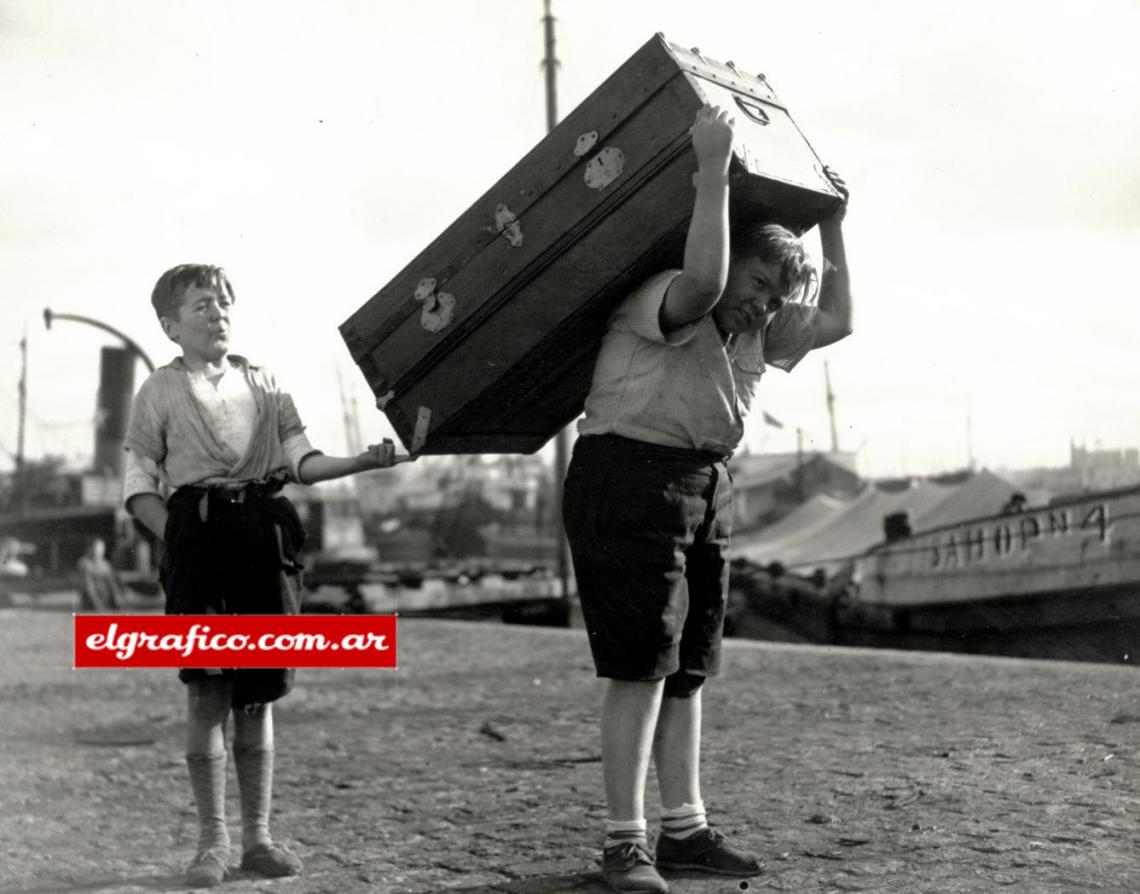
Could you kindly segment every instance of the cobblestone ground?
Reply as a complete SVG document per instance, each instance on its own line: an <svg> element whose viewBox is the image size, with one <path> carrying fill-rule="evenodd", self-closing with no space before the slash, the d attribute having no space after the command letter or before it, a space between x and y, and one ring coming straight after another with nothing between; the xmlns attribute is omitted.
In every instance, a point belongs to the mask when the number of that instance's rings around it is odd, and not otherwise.
<svg viewBox="0 0 1140 894"><path fill-rule="evenodd" d="M726 674L706 689L705 796L714 823L767 858L769 871L750 882L680 876L671 883L677 894L750 891L811 892L1134 892L1140 889L1139 700L1135 668L732 641L726 654ZM543 894L605 891L594 864L603 810L596 727L599 688L582 632L424 620L400 622L399 671L300 671L297 691L278 705L274 830L307 864L300 879L269 881L234 873L221 892ZM183 690L169 671L72 671L69 615L8 609L0 612L0 890L12 894L107 894L176 891L194 845L195 823L183 762ZM230 830L238 837L238 809L231 775Z"/></svg>

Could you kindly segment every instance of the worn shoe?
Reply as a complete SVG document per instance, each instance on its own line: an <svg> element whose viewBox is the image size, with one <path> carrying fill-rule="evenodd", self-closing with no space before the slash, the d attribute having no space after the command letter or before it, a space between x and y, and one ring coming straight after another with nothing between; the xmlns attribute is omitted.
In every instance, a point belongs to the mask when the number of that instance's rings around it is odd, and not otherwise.
<svg viewBox="0 0 1140 894"><path fill-rule="evenodd" d="M244 853L240 864L242 869L270 878L275 878L300 875L303 865L299 857L286 848L275 843L255 845Z"/></svg>
<svg viewBox="0 0 1140 894"><path fill-rule="evenodd" d="M658 837L656 844L656 862L659 867L678 870L692 870L738 877L751 877L761 874L765 868L763 862L753 855L745 853L729 844L721 832L708 828L686 839L675 839L663 834Z"/></svg>
<svg viewBox="0 0 1140 894"><path fill-rule="evenodd" d="M222 883L228 877L228 850L219 847L199 851L186 871L185 880L186 887L197 888L213 887Z"/></svg>
<svg viewBox="0 0 1140 894"><path fill-rule="evenodd" d="M668 894L668 885L655 868L647 844L639 840L630 840L603 849L602 873L605 880L613 890L622 894Z"/></svg>

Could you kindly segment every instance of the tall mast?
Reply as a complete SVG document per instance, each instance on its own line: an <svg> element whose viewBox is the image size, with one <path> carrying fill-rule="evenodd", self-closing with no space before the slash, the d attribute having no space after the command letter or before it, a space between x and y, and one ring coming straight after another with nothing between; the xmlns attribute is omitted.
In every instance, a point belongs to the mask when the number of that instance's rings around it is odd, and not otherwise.
<svg viewBox="0 0 1140 894"><path fill-rule="evenodd" d="M968 401L967 406L966 426L967 428L967 447L968 457L967 466L970 471L974 471L976 466L976 460L974 455L972 422L972 407Z"/></svg>
<svg viewBox="0 0 1140 894"><path fill-rule="evenodd" d="M568 428L563 428L555 437L554 477L552 490L553 516L555 520L557 560L557 571L562 597L570 597L570 565L569 546L562 523L562 486L566 476L569 458L571 433ZM552 0L544 0L544 15L543 19L545 51L543 63L545 74L546 124L548 133L554 129L558 122L556 82L558 63L555 53L555 19L552 13Z"/></svg>
<svg viewBox="0 0 1140 894"><path fill-rule="evenodd" d="M27 494L24 477L25 457L25 426L27 403L27 327L25 323L23 336L19 344L21 352L21 371L18 387L18 419L17 448L15 460L15 483L19 508L24 511L27 507Z"/></svg>
<svg viewBox="0 0 1140 894"><path fill-rule="evenodd" d="M801 503L806 500L806 490L804 476L804 466L803 433L802 428L797 427L796 432L796 456L795 479L798 498Z"/></svg>
<svg viewBox="0 0 1140 894"><path fill-rule="evenodd" d="M351 456L361 452L363 446L356 405L355 397L349 393L339 362L336 367L336 371L341 403L347 450Z"/></svg>
<svg viewBox="0 0 1140 894"><path fill-rule="evenodd" d="M548 133L554 129L558 121L556 86L556 76L558 61L555 55L555 35L554 26L555 20L551 11L552 4L551 0L544 0L544 18L545 55L543 63L545 71L546 99L546 121Z"/></svg>
<svg viewBox="0 0 1140 894"><path fill-rule="evenodd" d="M831 449L832 453L838 453L839 449L834 404L834 394L832 390L828 363L825 361L824 366L826 389L826 399L830 425Z"/></svg>

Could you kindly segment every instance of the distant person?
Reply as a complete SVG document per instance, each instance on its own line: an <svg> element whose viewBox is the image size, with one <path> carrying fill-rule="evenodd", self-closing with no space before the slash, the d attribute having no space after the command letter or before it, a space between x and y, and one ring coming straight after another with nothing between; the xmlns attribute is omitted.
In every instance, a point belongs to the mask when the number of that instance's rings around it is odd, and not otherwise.
<svg viewBox="0 0 1140 894"><path fill-rule="evenodd" d="M29 545L23 544L14 537L0 537L0 578L20 578L28 576L29 568L21 557L26 552L35 549Z"/></svg>
<svg viewBox="0 0 1140 894"><path fill-rule="evenodd" d="M890 543L909 538L913 535L909 512L902 510L884 516L883 521L884 534L886 541Z"/></svg>
<svg viewBox="0 0 1140 894"><path fill-rule="evenodd" d="M1018 514L1025 511L1027 504L1027 497L1022 492L1014 492L1009 497L1006 503L1002 506L1001 513L1006 515L1013 514Z"/></svg>
<svg viewBox="0 0 1140 894"><path fill-rule="evenodd" d="M181 348L181 356L155 371L143 384L135 398L126 438L125 506L166 545L159 572L169 614L279 614L299 611L297 554L305 535L293 504L277 493L290 479L306 484L393 465L396 459L392 442L374 445L355 457L328 457L311 448L293 401L267 369L229 351L234 289L221 267L185 264L167 271L158 280L151 299L164 333ZM271 839L269 825L274 749L271 703L292 689L292 669L182 670L179 677L188 687L187 764L199 822L198 850L186 874L187 885L200 888L219 884L228 874L229 840L225 816L226 745L225 728L231 711L234 719L233 749L242 809L242 868L267 877L297 875L303 866L297 856ZM160 496L160 479L174 489L167 503Z"/></svg>
<svg viewBox="0 0 1140 894"><path fill-rule="evenodd" d="M747 877L762 872L761 860L738 849L708 825L699 780L702 683L719 670L729 568L726 554L732 521L731 480L725 462L740 442L760 378L770 364L789 371L811 350L840 340L851 332L851 306L841 225L847 201L819 226L825 255L834 264L823 279L817 307L801 300L818 280L798 237L780 225L755 222L729 234L729 175L734 122L724 110L707 106L697 113L691 135L699 170L693 178L695 196L682 269L659 272L634 291L612 313L598 358L565 485L564 514L588 637L598 675L608 679L601 715L602 760L607 806L603 852L603 877L618 892L664 892L669 889L656 867ZM654 857L649 850L643 800L650 759L655 762L663 812ZM846 201L846 185L828 173Z"/></svg>
<svg viewBox="0 0 1140 894"><path fill-rule="evenodd" d="M77 566L80 578L79 583L81 609L94 611L119 610L124 606L123 589L117 574L105 555L106 545L102 538L94 538L79 561Z"/></svg>

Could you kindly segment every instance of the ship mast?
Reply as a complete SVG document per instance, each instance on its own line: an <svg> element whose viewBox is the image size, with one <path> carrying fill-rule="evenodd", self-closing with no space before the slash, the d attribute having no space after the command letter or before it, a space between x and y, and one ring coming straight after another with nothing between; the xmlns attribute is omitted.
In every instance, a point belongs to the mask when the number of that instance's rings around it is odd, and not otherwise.
<svg viewBox="0 0 1140 894"><path fill-rule="evenodd" d="M839 452L839 446L835 414L835 396L832 390L828 363L825 361L824 366L826 389L826 399L830 426L831 450L834 454Z"/></svg>
<svg viewBox="0 0 1140 894"><path fill-rule="evenodd" d="M346 384L340 364L336 364L336 371L341 404L347 449L350 456L360 453L363 448L363 440L361 434L355 396L351 394Z"/></svg>
<svg viewBox="0 0 1140 894"><path fill-rule="evenodd" d="M26 511L28 494L25 485L24 474L25 468L25 428L27 405L27 327L25 323L24 333L19 344L21 352L21 371L18 387L18 418L17 447L15 459L15 484L18 500L17 504L21 511Z"/></svg>
<svg viewBox="0 0 1140 894"><path fill-rule="evenodd" d="M555 439L554 478L552 492L556 534L557 570L561 595L567 599L570 594L569 586L570 566L569 547L561 520L562 486L568 467L571 434L568 427L560 430ZM556 80L558 61L555 54L555 19L552 13L552 0L544 0L544 29L545 51L543 66L545 71L546 123L548 133L554 130L558 122Z"/></svg>
<svg viewBox="0 0 1140 894"><path fill-rule="evenodd" d="M554 25L555 21L551 9L552 4L551 0L544 0L544 24L545 54L543 65L545 72L546 98L546 121L548 133L554 129L558 121L556 87L556 76L558 61L555 55L555 38Z"/></svg>
<svg viewBox="0 0 1140 894"><path fill-rule="evenodd" d="M967 414L966 418L967 438L967 466L969 471L974 471L976 466L976 461L974 453L973 438L972 413L972 407L967 402Z"/></svg>

